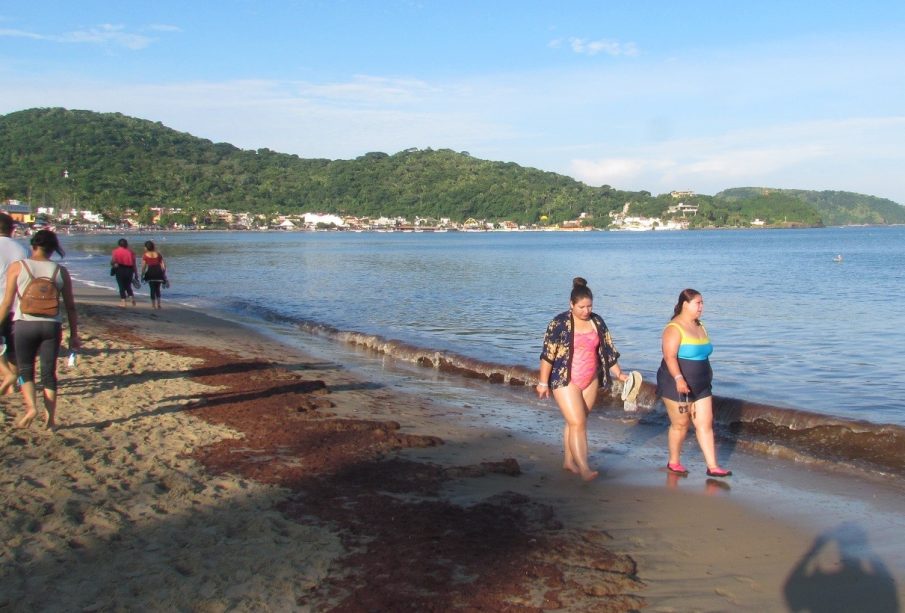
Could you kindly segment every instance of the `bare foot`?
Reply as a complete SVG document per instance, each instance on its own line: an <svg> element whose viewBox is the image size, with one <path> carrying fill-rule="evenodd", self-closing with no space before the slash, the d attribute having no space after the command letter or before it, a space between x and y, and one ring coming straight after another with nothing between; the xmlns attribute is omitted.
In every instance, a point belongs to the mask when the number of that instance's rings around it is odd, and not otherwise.
<svg viewBox="0 0 905 613"><path fill-rule="evenodd" d="M580 475L583 481L591 481L595 479L599 476L599 471L588 470L587 472L584 472Z"/></svg>
<svg viewBox="0 0 905 613"><path fill-rule="evenodd" d="M568 462L564 462L563 467L564 470L577 474L581 473L578 467L578 466L573 463Z"/></svg>
<svg viewBox="0 0 905 613"><path fill-rule="evenodd" d="M26 413L21 419L16 422L16 427L24 429L29 427L33 421L36 416L36 411L31 413Z"/></svg>
<svg viewBox="0 0 905 613"><path fill-rule="evenodd" d="M56 429L55 418L54 414L51 413L46 411L43 424L45 429L50 431L54 431Z"/></svg>

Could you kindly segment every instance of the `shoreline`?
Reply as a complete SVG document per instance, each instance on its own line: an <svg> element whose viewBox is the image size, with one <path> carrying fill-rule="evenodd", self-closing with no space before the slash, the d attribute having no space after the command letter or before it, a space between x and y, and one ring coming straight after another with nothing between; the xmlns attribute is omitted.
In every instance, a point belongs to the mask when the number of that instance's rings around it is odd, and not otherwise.
<svg viewBox="0 0 905 613"><path fill-rule="evenodd" d="M636 229L588 227L574 228L554 227L486 230L482 229L433 228L421 229L360 229L346 228L314 229L300 228L288 229L276 227L264 228L195 228L191 229L150 227L124 228L85 228L77 226L74 230L67 226L51 226L55 231L63 236L80 235L121 235L207 233L225 232L248 233L328 233L332 232L351 233L422 233L426 234L463 233L522 233L555 232L575 233L590 232L653 232L700 231L705 232L751 230L759 231L782 230L818 230L838 228L857 228L862 227L881 228L905 226L899 223L862 223L860 224L834 225L785 225L702 227L690 228ZM17 234L13 237L21 238L26 235Z"/></svg>
<svg viewBox="0 0 905 613"><path fill-rule="evenodd" d="M515 602L548 609L556 602L599 609L602 598L617 611L645 606L649 610L779 610L785 605L784 587L795 566L823 534L832 536L858 515L839 503L824 516L812 517L788 498L790 489L818 482L832 501L833 489L856 481L792 465L784 470L733 449L738 477L716 486L697 474L673 484L656 467L663 452L657 428L621 428L610 420L594 422L595 461L606 467L602 478L586 486L562 473L555 432L543 442L482 420L483 407L454 405L440 398L417 397L377 376L365 378L343 364L308 355L228 321L175 305L153 313L146 305L120 311L111 292L77 286L76 293L89 344L76 371L61 367L60 432L54 435L3 427L5 483L15 485L17 498L5 497L3 509L15 531L3 553L5 577L17 577L13 570L41 569L22 580L29 593L87 551L89 560L67 589L78 589L100 570L117 571L101 554L111 547L125 557L112 556L134 571L126 551L154 564L151 576L176 578L179 588L166 590L167 602L137 578L125 577L104 603L134 606L141 601L181 605L196 597L212 610L293 602L296 607L387 605L388 593L361 577L362 569L376 570L398 593L425 597L425 604L450 604L440 576L462 589L461 569L480 569L485 580L471 593L486 603ZM371 448L374 454L329 471L340 491L331 493L297 442L311 422L349 434L349 422L359 424L373 446L353 445L356 454ZM367 544L373 540L384 548L410 546L424 563L449 562L421 575ZM217 550L224 545L238 558L265 550L251 578L235 565L205 566L206 554L223 563ZM905 565L893 559L888 571L902 603ZM533 561L531 583L505 572L523 559ZM263 404L276 413L272 423L238 414ZM317 506L316 494L345 497L351 508ZM897 502L896 494L861 483L863 496L878 492L886 505ZM822 595L796 578L793 592L813 601ZM48 445L71 465L55 466L40 457ZM884 529L881 556L904 538ZM161 524L180 525L181 537L166 533L153 554ZM427 508L448 523L415 523ZM372 508L399 510L400 522L389 522ZM21 401L7 398L2 405L7 416ZM86 446L96 434L98 448L87 458ZM599 566L621 580L604 582ZM0 604L16 602L5 587ZM791 482L783 487L761 488L776 480ZM802 489L806 504L820 496ZM325 431L303 439L313 446ZM877 527L870 527L870 543L877 543ZM222 515L225 525L206 523ZM282 430L296 435L277 440ZM692 439L686 451L696 458Z"/></svg>

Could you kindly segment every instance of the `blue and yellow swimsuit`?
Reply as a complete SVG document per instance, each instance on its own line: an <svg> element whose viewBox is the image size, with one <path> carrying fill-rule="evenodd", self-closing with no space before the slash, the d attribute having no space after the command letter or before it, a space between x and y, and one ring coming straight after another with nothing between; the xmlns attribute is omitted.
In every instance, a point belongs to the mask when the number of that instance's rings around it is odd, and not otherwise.
<svg viewBox="0 0 905 613"><path fill-rule="evenodd" d="M701 339L687 335L683 327L675 322L670 322L666 327L673 326L680 330L681 340L677 354L680 370L691 392L688 396L688 400L693 401L712 395L712 369L709 362L709 357L713 351L713 346L702 323L701 328L706 336ZM685 401L685 397L679 394L676 388L676 383L668 369L664 358L657 373L657 395L678 402Z"/></svg>

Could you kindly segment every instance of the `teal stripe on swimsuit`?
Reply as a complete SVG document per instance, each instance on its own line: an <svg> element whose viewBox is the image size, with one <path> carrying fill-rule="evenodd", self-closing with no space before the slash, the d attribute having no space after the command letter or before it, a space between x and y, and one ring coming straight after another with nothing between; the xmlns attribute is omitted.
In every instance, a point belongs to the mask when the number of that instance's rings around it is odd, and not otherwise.
<svg viewBox="0 0 905 613"><path fill-rule="evenodd" d="M676 356L680 359L699 361L707 360L713 351L713 346L709 339L709 335L702 339L694 338L686 335L685 330L678 324L672 322L667 325L673 325L679 329L681 336L681 342ZM707 334L702 324L705 335Z"/></svg>

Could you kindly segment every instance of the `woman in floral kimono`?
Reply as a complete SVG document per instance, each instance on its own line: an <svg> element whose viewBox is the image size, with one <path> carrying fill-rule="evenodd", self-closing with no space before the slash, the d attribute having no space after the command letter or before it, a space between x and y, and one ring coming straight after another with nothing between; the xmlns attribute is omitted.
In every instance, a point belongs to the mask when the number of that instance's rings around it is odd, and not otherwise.
<svg viewBox="0 0 905 613"><path fill-rule="evenodd" d="M593 295L584 278L575 277L570 298L570 309L556 316L548 325L545 335L536 390L539 398L548 398L551 392L565 420L564 437L564 469L577 474L586 482L598 476L598 472L588 466L587 417L595 402L600 389L606 389L611 385L613 376L625 382L629 377L617 363L619 356L604 320L592 311Z"/></svg>

